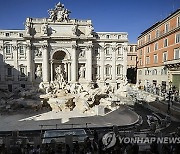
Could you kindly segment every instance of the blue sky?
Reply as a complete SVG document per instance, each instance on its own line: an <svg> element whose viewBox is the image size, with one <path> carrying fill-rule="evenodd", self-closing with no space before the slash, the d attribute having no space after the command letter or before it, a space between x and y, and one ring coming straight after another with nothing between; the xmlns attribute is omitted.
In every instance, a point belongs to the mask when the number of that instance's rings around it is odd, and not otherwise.
<svg viewBox="0 0 180 154"><path fill-rule="evenodd" d="M94 26L95 31L104 31L113 32L111 31L120 32L128 32L128 38L131 43L137 43L137 38L140 34L142 32L148 28L157 21L161 20L166 17L171 13L179 8L180 8L180 0L28 0L0 0L0 29L24 29L24 22L27 17L48 17L47 9L54 8L54 5L59 1L65 5L65 7L71 11L70 18L83 19L91 19Z"/></svg>

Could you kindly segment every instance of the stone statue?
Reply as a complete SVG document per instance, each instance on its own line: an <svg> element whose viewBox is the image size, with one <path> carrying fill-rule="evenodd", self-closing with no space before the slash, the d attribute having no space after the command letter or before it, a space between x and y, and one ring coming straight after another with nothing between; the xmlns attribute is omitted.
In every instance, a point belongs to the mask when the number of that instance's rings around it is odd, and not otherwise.
<svg viewBox="0 0 180 154"><path fill-rule="evenodd" d="M42 35L43 34L48 34L48 27L47 23L44 23L41 28Z"/></svg>
<svg viewBox="0 0 180 154"><path fill-rule="evenodd" d="M82 64L79 70L79 78L85 78L85 68Z"/></svg>
<svg viewBox="0 0 180 154"><path fill-rule="evenodd" d="M60 22L65 21L69 21L69 15L70 11L64 8L64 5L59 2L60 3L56 4L55 9L52 9L48 10L49 16L50 14L49 20L51 21L55 21L53 22L57 21Z"/></svg>
<svg viewBox="0 0 180 154"><path fill-rule="evenodd" d="M87 28L87 36L90 36L92 33L94 29L92 25L89 25Z"/></svg>
<svg viewBox="0 0 180 154"><path fill-rule="evenodd" d="M26 35L27 33L29 36L30 32L30 28L31 30L30 24L31 23L27 22L25 24Z"/></svg>
<svg viewBox="0 0 180 154"><path fill-rule="evenodd" d="M55 10L51 9L49 9L48 12L50 16L50 18L49 16L50 21L55 21L57 17L56 12L55 14Z"/></svg>
<svg viewBox="0 0 180 154"><path fill-rule="evenodd" d="M72 28L73 35L76 35L77 27L75 24Z"/></svg>
<svg viewBox="0 0 180 154"><path fill-rule="evenodd" d="M41 65L38 65L36 69L36 72L35 73L37 78L42 79L42 69Z"/></svg>
<svg viewBox="0 0 180 154"><path fill-rule="evenodd" d="M59 65L55 70L56 75L55 76L55 80L60 83L60 88L64 89L63 88L67 85L66 84L64 77L64 73L61 65Z"/></svg>
<svg viewBox="0 0 180 154"><path fill-rule="evenodd" d="M65 21L69 21L69 15L70 11L66 9L65 9L63 13L64 19Z"/></svg>
<svg viewBox="0 0 180 154"><path fill-rule="evenodd" d="M81 50L79 54L79 58L81 58L85 57L85 51L83 50Z"/></svg>

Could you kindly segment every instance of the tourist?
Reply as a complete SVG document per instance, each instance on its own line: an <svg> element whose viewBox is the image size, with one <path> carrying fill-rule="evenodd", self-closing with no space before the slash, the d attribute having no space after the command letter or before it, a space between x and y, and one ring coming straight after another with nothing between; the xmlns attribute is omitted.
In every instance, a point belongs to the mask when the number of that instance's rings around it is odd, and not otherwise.
<svg viewBox="0 0 180 154"><path fill-rule="evenodd" d="M78 154L80 149L78 141L76 141L73 148L73 154Z"/></svg>
<svg viewBox="0 0 180 154"><path fill-rule="evenodd" d="M98 141L98 133L95 129L94 131L94 135L93 133L94 137L94 139L97 143Z"/></svg>

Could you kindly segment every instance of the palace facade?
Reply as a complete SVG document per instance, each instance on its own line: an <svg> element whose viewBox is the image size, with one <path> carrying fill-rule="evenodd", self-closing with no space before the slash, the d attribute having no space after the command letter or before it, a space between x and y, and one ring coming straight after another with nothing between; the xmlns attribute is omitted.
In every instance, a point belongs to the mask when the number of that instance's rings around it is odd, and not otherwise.
<svg viewBox="0 0 180 154"><path fill-rule="evenodd" d="M52 9L48 10L49 14L49 18L27 18L25 24L25 30L0 30L0 84L1 88L11 91L17 87L26 87L35 86L42 82L46 84L58 79L58 73L63 76L63 79L68 83L79 83L83 84L96 83L98 86L111 84L116 89L126 80L127 62L127 56L128 34L125 32L94 32L94 29L91 20L84 20L70 19L69 16L70 11L65 8L63 4L59 3Z"/></svg>
<svg viewBox="0 0 180 154"><path fill-rule="evenodd" d="M150 87L153 89L157 89L156 93L157 92L160 91L164 92L172 86L175 86L177 90L180 90L180 9L178 9L167 17L161 21L158 22L143 32L141 34L138 38L138 44L137 48L138 60L137 83L138 82L140 86L145 87L146 89Z"/></svg>

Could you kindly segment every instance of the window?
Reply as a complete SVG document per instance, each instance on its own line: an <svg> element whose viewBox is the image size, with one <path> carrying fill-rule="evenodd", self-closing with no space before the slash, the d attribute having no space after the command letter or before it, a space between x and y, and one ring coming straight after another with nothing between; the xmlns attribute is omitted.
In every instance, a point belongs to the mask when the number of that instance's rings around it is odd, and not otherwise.
<svg viewBox="0 0 180 154"><path fill-rule="evenodd" d="M26 87L25 84L21 84L21 87L24 88Z"/></svg>
<svg viewBox="0 0 180 154"><path fill-rule="evenodd" d="M154 48L154 50L158 50L158 42L156 42Z"/></svg>
<svg viewBox="0 0 180 154"><path fill-rule="evenodd" d="M117 75L119 75L123 74L123 66L121 65L117 65Z"/></svg>
<svg viewBox="0 0 180 154"><path fill-rule="evenodd" d="M107 76L111 75L111 65L106 65L105 70L106 77Z"/></svg>
<svg viewBox="0 0 180 154"><path fill-rule="evenodd" d="M174 59L179 59L180 57L180 48L176 48L178 49L174 49Z"/></svg>
<svg viewBox="0 0 180 154"><path fill-rule="evenodd" d="M142 59L140 57L139 61L139 65L142 66L143 64L142 63Z"/></svg>
<svg viewBox="0 0 180 154"><path fill-rule="evenodd" d="M165 32L166 34L169 30L169 24L165 24Z"/></svg>
<svg viewBox="0 0 180 154"><path fill-rule="evenodd" d="M167 61L168 59L167 55L167 51L166 51L164 52L163 53L163 62Z"/></svg>
<svg viewBox="0 0 180 154"><path fill-rule="evenodd" d="M133 56L130 56L130 60L133 60Z"/></svg>
<svg viewBox="0 0 180 154"><path fill-rule="evenodd" d="M146 51L148 54L150 51L150 46L147 46Z"/></svg>
<svg viewBox="0 0 180 154"><path fill-rule="evenodd" d="M117 49L118 55L123 55L123 51L122 47L120 47Z"/></svg>
<svg viewBox="0 0 180 154"><path fill-rule="evenodd" d="M160 37L159 36L159 30L156 30L156 38Z"/></svg>
<svg viewBox="0 0 180 154"><path fill-rule="evenodd" d="M161 68L161 75L167 75L167 68L163 68L162 70Z"/></svg>
<svg viewBox="0 0 180 154"><path fill-rule="evenodd" d="M180 16L178 16L177 19L177 27L179 27L180 25Z"/></svg>
<svg viewBox="0 0 180 154"><path fill-rule="evenodd" d="M148 37L148 41L152 40L151 39L151 35L149 33Z"/></svg>
<svg viewBox="0 0 180 154"><path fill-rule="evenodd" d="M105 54L108 55L110 55L110 48L108 46L105 50Z"/></svg>
<svg viewBox="0 0 180 154"><path fill-rule="evenodd" d="M11 35L9 33L5 33L5 36L8 37Z"/></svg>
<svg viewBox="0 0 180 154"><path fill-rule="evenodd" d="M140 51L140 55L142 55L142 48Z"/></svg>
<svg viewBox="0 0 180 154"><path fill-rule="evenodd" d="M154 56L154 63L157 63L158 61L158 57L156 53Z"/></svg>
<svg viewBox="0 0 180 154"><path fill-rule="evenodd" d="M180 43L180 33L176 34L176 40L175 38L176 42L176 43Z"/></svg>
<svg viewBox="0 0 180 154"><path fill-rule="evenodd" d="M139 70L139 75L142 75L142 70Z"/></svg>
<svg viewBox="0 0 180 154"><path fill-rule="evenodd" d="M23 37L23 34L21 33L19 33L19 37Z"/></svg>
<svg viewBox="0 0 180 154"><path fill-rule="evenodd" d="M118 35L118 39L121 39L121 35Z"/></svg>
<svg viewBox="0 0 180 154"><path fill-rule="evenodd" d="M12 92L12 84L8 84L8 91L11 92Z"/></svg>
<svg viewBox="0 0 180 154"><path fill-rule="evenodd" d="M22 56L24 53L24 47L25 46L21 45L19 47L19 52Z"/></svg>
<svg viewBox="0 0 180 154"><path fill-rule="evenodd" d="M106 38L109 39L111 37L108 35L106 35Z"/></svg>
<svg viewBox="0 0 180 154"><path fill-rule="evenodd" d="M13 68L9 67L7 69L7 76L12 76L12 69Z"/></svg>
<svg viewBox="0 0 180 154"><path fill-rule="evenodd" d="M11 45L10 44L6 44L5 47L5 53L7 54L11 54Z"/></svg>
<svg viewBox="0 0 180 154"><path fill-rule="evenodd" d="M148 55L146 58L146 64L150 64L150 57Z"/></svg>
<svg viewBox="0 0 180 154"><path fill-rule="evenodd" d="M157 69L155 69L152 71L152 75L157 75Z"/></svg>
<svg viewBox="0 0 180 154"><path fill-rule="evenodd" d="M168 39L164 39L164 47L167 47L168 45Z"/></svg>
<svg viewBox="0 0 180 154"><path fill-rule="evenodd" d="M21 76L25 76L26 72L25 74L25 68L26 67L22 66L20 68L20 74Z"/></svg>
<svg viewBox="0 0 180 154"><path fill-rule="evenodd" d="M130 52L133 52L133 46L130 46Z"/></svg>
<svg viewBox="0 0 180 154"><path fill-rule="evenodd" d="M99 48L97 47L95 47L94 54L96 56L100 55L99 54Z"/></svg>

